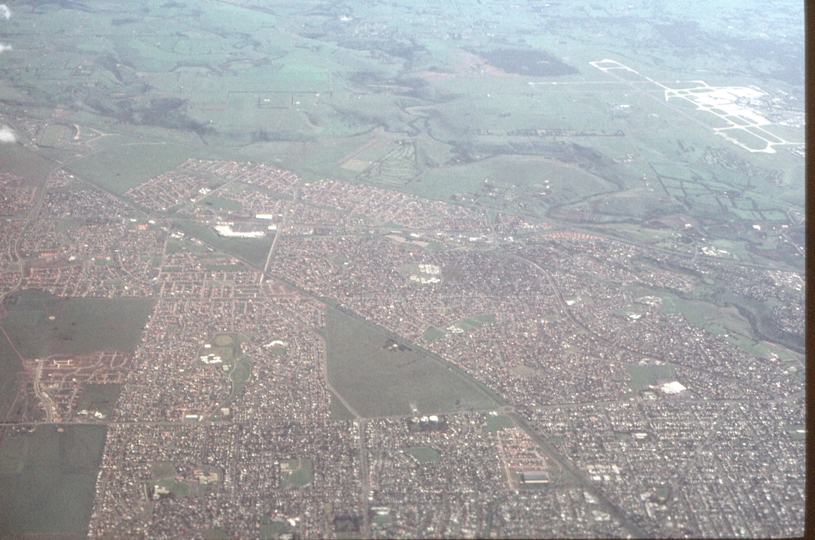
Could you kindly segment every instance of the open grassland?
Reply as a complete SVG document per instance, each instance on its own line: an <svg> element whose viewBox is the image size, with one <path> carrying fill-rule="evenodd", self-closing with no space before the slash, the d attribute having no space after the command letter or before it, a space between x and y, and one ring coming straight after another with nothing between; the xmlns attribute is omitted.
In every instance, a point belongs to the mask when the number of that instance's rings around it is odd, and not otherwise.
<svg viewBox="0 0 815 540"><path fill-rule="evenodd" d="M73 135L73 130L71 127L64 124L51 124L47 126L40 132L38 144L48 147L59 147L70 139Z"/></svg>
<svg viewBox="0 0 815 540"><path fill-rule="evenodd" d="M489 208L506 212L540 218L552 207L568 204L605 193L612 193L616 188L614 184L595 174L576 166L535 155L499 155L474 162L426 169L424 173L401 189L412 194L463 205Z"/></svg>
<svg viewBox="0 0 815 540"><path fill-rule="evenodd" d="M495 315L491 313L486 313L464 318L453 324L466 332L479 327L485 324L490 324L495 323L496 319Z"/></svg>
<svg viewBox="0 0 815 540"><path fill-rule="evenodd" d="M490 433L496 433L501 430L514 427L514 423L510 417L498 414L491 413L486 416L486 421L485 430Z"/></svg>
<svg viewBox="0 0 815 540"><path fill-rule="evenodd" d="M0 172L13 174L24 179L27 186L36 187L44 185L51 171L55 168L55 164L33 152L29 149L20 145L0 144Z"/></svg>
<svg viewBox="0 0 815 540"><path fill-rule="evenodd" d="M446 333L445 331L432 326L431 325L422 335L422 340L431 341L445 337Z"/></svg>
<svg viewBox="0 0 815 540"><path fill-rule="evenodd" d="M330 398L329 406L330 418L333 420L353 420L355 416L336 396L332 391Z"/></svg>
<svg viewBox="0 0 815 540"><path fill-rule="evenodd" d="M328 378L335 390L363 417L411 414L411 403L423 414L475 409L480 410L496 408L498 404L472 380L428 354L418 350L400 350L389 346L389 336L383 331L366 322L344 314L336 309L328 308L326 312L326 326L321 330L327 342Z"/></svg>
<svg viewBox="0 0 815 540"><path fill-rule="evenodd" d="M233 361L242 357L241 346L242 336L235 334L217 334L199 350L199 357L218 357L225 364L231 364Z"/></svg>
<svg viewBox="0 0 815 540"><path fill-rule="evenodd" d="M19 300L13 305L5 304L8 314L0 323L14 346L24 358L40 358L55 354L69 354L82 355L105 349L113 349L133 353L138 345L142 330L153 305L153 299L109 298L60 298L41 291L27 290L12 295Z"/></svg>
<svg viewBox="0 0 815 540"><path fill-rule="evenodd" d="M121 145L103 149L71 163L67 167L70 171L84 179L96 184L113 193L121 195L128 190L153 177L172 169L189 157L189 149L175 144L150 144L129 142Z"/></svg>
<svg viewBox="0 0 815 540"><path fill-rule="evenodd" d="M5 336L0 336L0 417L4 418L14 403L18 389L17 376L22 368L21 360L9 341Z"/></svg>
<svg viewBox="0 0 815 540"><path fill-rule="evenodd" d="M32 433L15 433L8 429L3 433L0 445L0 537L7 538L23 537L80 539L86 537L94 496L97 471L100 464L105 440L106 427L68 425L57 430L57 426L40 426Z"/></svg>

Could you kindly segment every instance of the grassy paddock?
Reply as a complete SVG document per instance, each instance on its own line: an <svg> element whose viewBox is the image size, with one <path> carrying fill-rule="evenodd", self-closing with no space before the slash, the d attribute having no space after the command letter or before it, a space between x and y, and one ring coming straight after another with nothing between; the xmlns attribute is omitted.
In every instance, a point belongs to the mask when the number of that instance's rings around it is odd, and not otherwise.
<svg viewBox="0 0 815 540"><path fill-rule="evenodd" d="M68 425L57 430L57 426L41 426L32 433L5 433L0 448L0 538L32 537L80 539L86 537L95 492L96 476L100 464L105 440L106 428L102 426Z"/></svg>
<svg viewBox="0 0 815 540"><path fill-rule="evenodd" d="M60 298L44 292L33 290L27 290L14 294L18 301L13 305L5 304L9 315L2 320L2 325L20 354L27 358L35 358L58 354L89 354L100 349L114 349L134 353L154 301L150 299L124 298Z"/></svg>
<svg viewBox="0 0 815 540"><path fill-rule="evenodd" d="M155 144L129 143L119 146L111 147L78 160L67 166L70 171L91 182L119 195L145 181L153 177L172 169L189 157L189 150L183 146L172 144Z"/></svg>
<svg viewBox="0 0 815 540"><path fill-rule="evenodd" d="M328 376L332 385L359 414L366 417L412 413L409 404L414 403L421 413L434 413L476 409L491 409L496 407L495 401L466 377L440 361L422 352L414 350L390 350L385 347L389 337L385 331L329 307L326 313L326 326L321 330L326 339L328 358Z"/></svg>
<svg viewBox="0 0 815 540"><path fill-rule="evenodd" d="M511 418L503 415L493 414L488 414L486 417L486 424L485 428L488 433L496 433L501 430L514 427L514 423Z"/></svg>

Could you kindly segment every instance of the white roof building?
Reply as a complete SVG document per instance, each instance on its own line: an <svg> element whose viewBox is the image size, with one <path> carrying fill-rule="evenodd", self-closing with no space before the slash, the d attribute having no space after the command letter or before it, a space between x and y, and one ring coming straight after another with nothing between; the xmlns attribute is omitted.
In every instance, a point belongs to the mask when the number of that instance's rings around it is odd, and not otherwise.
<svg viewBox="0 0 815 540"><path fill-rule="evenodd" d="M667 394L678 394L687 389L687 388L677 381L674 381L663 384L660 388L661 391Z"/></svg>

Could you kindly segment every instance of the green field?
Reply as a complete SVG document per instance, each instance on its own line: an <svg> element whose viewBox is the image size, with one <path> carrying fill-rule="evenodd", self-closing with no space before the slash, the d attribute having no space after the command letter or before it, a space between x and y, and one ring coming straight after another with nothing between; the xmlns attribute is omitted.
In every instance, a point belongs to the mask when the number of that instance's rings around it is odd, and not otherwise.
<svg viewBox="0 0 815 540"><path fill-rule="evenodd" d="M309 459L291 459L287 460L281 460L280 487L285 488L289 486L303 487L309 484L313 481L313 462Z"/></svg>
<svg viewBox="0 0 815 540"><path fill-rule="evenodd" d="M180 481L176 481L173 477L169 478L165 478L155 482L155 485L167 488L176 497L184 497L190 494L190 487L188 483Z"/></svg>
<svg viewBox="0 0 815 540"><path fill-rule="evenodd" d="M389 515L377 515L372 518L372 523L380 525L388 525L393 522L393 518Z"/></svg>
<svg viewBox="0 0 815 540"><path fill-rule="evenodd" d="M229 377L233 384L233 391L231 397L234 397L250 379L251 375L251 363L248 358L244 356L238 360L236 362L229 374Z"/></svg>
<svg viewBox="0 0 815 540"><path fill-rule="evenodd" d="M655 379L675 379L676 375L675 366L668 364L657 365L651 364L646 365L632 364L626 364L626 371L628 372L630 379L628 383L632 391L637 392L641 390L647 390L649 386L655 384Z"/></svg>
<svg viewBox="0 0 815 540"><path fill-rule="evenodd" d="M118 146L109 147L73 162L67 167L70 171L84 179L96 184L113 193L120 195L126 191L153 177L172 169L189 157L189 148L172 144L148 144L128 141Z"/></svg>
<svg viewBox="0 0 815 540"><path fill-rule="evenodd" d="M81 355L104 349L114 349L131 353L135 352L143 329L153 305L153 299L138 298L134 299L128 298L111 299L105 298L61 298L38 290L27 290L8 296L3 306L9 313L0 323L21 355L26 358L44 357L54 354L72 354ZM17 299L16 303L10 304L13 298Z"/></svg>
<svg viewBox="0 0 815 540"><path fill-rule="evenodd" d="M434 448L428 447L412 447L405 450L418 464L431 463L435 463L441 459L441 455L439 451Z"/></svg>
<svg viewBox="0 0 815 540"><path fill-rule="evenodd" d="M243 339L239 334L225 334L217 334L205 344L199 351L199 356L217 356L221 358L223 364L230 364L233 360L241 358L242 354L241 349L241 343Z"/></svg>
<svg viewBox="0 0 815 540"><path fill-rule="evenodd" d="M151 470L152 475L154 480L158 480L177 475L177 471L175 465L171 462L164 462L158 462L154 464Z"/></svg>
<svg viewBox="0 0 815 540"><path fill-rule="evenodd" d="M59 427L53 426L40 426L34 433L16 433L6 427L0 445L0 537L7 538L23 537L80 539L86 537L95 491L97 471L100 464L105 440L106 428L99 426L74 426Z"/></svg>
<svg viewBox="0 0 815 540"><path fill-rule="evenodd" d="M198 206L215 210L239 211L242 209L242 205L237 201L220 197L216 195L210 195L197 202Z"/></svg>
<svg viewBox="0 0 815 540"><path fill-rule="evenodd" d="M333 392L330 395L329 409L330 419L335 420L352 420L357 417L350 411L347 408L336 396Z"/></svg>
<svg viewBox="0 0 815 540"><path fill-rule="evenodd" d="M4 418L13 404L18 390L17 375L22 368L22 363L17 353L6 338L4 336L0 341L0 414Z"/></svg>
<svg viewBox="0 0 815 540"><path fill-rule="evenodd" d="M13 174L23 178L28 186L43 186L49 174L54 168L54 164L43 157L35 153L30 149L21 145L14 145L0 144L0 164L2 164L0 171Z"/></svg>
<svg viewBox="0 0 815 540"><path fill-rule="evenodd" d="M184 253L185 252L197 254L201 254L211 252L209 248L196 239L191 239L186 237L179 238L172 238L168 239L166 247L166 254Z"/></svg>
<svg viewBox="0 0 815 540"><path fill-rule="evenodd" d="M521 197L528 203L535 202L526 195L526 191L548 179L551 184L552 194L535 205L543 211L551 204L560 204L603 192L611 191L615 187L600 177L586 172L578 168L551 161L537 156L524 156L502 155L473 163L430 169L421 178L421 182L412 182L403 189L409 192L434 199L449 200L458 194L464 204L471 203L475 198L487 206L511 209L510 200ZM494 200L488 197L476 198L485 190L485 180L491 180L493 184L500 183L502 196Z"/></svg>
<svg viewBox="0 0 815 540"><path fill-rule="evenodd" d="M524 364L520 364L513 367L511 370L513 373L521 377L529 377L537 375L540 373L537 369L528 366Z"/></svg>
<svg viewBox="0 0 815 540"><path fill-rule="evenodd" d="M431 326L422 334L422 339L426 341L431 341L445 337L446 334L445 331Z"/></svg>
<svg viewBox="0 0 815 540"><path fill-rule="evenodd" d="M775 300L771 298L764 302L736 295L724 288L723 284L718 281L712 286L699 285L693 295L708 297L711 301L686 299L669 292L660 290L657 294L665 301L660 308L663 313L681 313L689 323L720 336L750 354L760 357L767 357L771 351L777 354L786 348L800 353L804 353L804 336L789 334L779 329L769 316ZM784 352L784 356L789 358L789 352Z"/></svg>
<svg viewBox="0 0 815 540"><path fill-rule="evenodd" d="M41 146L54 147L60 146L69 140L73 134L72 130L69 126L62 124L50 124L44 128L39 138L39 143Z"/></svg>
<svg viewBox="0 0 815 540"><path fill-rule="evenodd" d="M326 326L320 330L327 341L328 377L333 387L363 417L404 414L410 414L412 402L422 414L436 413L475 409L480 410L496 408L497 404L488 394L467 377L428 354L415 350L387 350L388 334L376 327L329 307L326 312Z"/></svg>
<svg viewBox="0 0 815 540"><path fill-rule="evenodd" d="M274 521L265 515L261 517L261 523L259 529L259 536L260 540L277 540L280 534L286 533L291 529L288 523L284 521Z"/></svg>
<svg viewBox="0 0 815 540"><path fill-rule="evenodd" d="M495 433L503 429L514 427L514 423L511 418L503 415L489 413L486 417L486 423L485 430L490 433Z"/></svg>

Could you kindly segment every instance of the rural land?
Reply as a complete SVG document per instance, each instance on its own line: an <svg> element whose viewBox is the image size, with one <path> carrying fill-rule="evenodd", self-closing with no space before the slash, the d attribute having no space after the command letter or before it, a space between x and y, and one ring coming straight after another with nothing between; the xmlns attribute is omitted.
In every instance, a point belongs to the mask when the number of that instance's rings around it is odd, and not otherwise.
<svg viewBox="0 0 815 540"><path fill-rule="evenodd" d="M791 537L804 535L806 471L804 40L802 4L790 1L639 2L264 0L165 1L19 0L0 6L0 538L200 538L207 539L609 537Z"/></svg>

